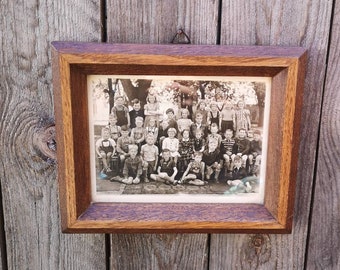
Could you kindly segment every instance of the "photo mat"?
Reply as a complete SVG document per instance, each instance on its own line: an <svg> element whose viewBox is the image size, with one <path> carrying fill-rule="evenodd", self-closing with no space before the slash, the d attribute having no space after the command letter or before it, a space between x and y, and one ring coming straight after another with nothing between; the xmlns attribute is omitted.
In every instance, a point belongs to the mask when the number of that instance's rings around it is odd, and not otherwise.
<svg viewBox="0 0 340 270"><path fill-rule="evenodd" d="M105 75L88 75L87 80L90 141L92 202L152 202L195 203L256 203L263 204L265 191L267 147L270 106L271 78L267 77L195 76ZM117 151L118 139L122 137L120 129L127 127L130 139L134 128L130 122L136 122L134 118L129 119L129 125L114 125L120 128L111 128L119 132L111 132L110 138L115 141L113 153L105 168L103 158L97 151L103 139L103 130L111 129L110 116L114 118L120 118L122 114L114 112L117 98L122 101L124 109L130 114L134 109L133 101L139 100L141 110L155 112L149 108L157 108L157 114L143 116L142 128L152 127L158 128L158 133L154 140L154 144L158 149L157 164L152 165L151 171L145 163L145 152L141 151L149 132L145 131L143 143L129 143L137 145L137 156L141 159L142 174L138 177L140 181L130 182L126 181L123 155ZM171 160L177 159L174 166L177 172L173 182L158 178L158 170L164 148L162 144L169 134L160 132L168 121L172 111L177 126L175 137L178 141L177 153L170 157ZM184 130L189 130L189 140L196 140L194 132L190 132L200 111L208 113L204 123L208 129L203 134L204 144L202 148L190 151L189 155L182 150L187 140ZM232 130L232 140L249 140L249 146L260 145L261 153L252 152L249 148L247 153L239 153L236 148L225 158L227 145L226 140L226 130ZM189 167L189 175L194 163L196 152L200 152L201 159L205 166L202 173L198 173L195 179L182 179ZM214 147L209 148L210 137L212 141L217 141L217 149L219 153L212 165L208 155ZM211 122L216 122L218 136L212 136ZM243 172L239 178L234 169ZM240 167L235 166L235 161L241 163ZM232 124L228 126L225 122L231 120ZM241 132L243 137L238 136L241 128ZM212 172L209 179L206 177ZM125 158L129 158L128 153ZM229 158L229 163L225 162Z"/></svg>

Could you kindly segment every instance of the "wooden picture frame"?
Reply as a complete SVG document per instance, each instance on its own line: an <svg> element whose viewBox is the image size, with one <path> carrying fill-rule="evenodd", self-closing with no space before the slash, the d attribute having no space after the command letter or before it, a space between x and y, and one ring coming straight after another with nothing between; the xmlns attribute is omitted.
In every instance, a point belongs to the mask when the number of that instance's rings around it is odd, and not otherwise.
<svg viewBox="0 0 340 270"><path fill-rule="evenodd" d="M63 232L74 233L178 232L195 233L290 233L292 226L295 186L297 171L301 107L307 54L305 49L300 47L222 46L198 45L157 45L135 44L112 44L61 42L52 42L52 59L57 145L59 191L62 227ZM268 127L265 192L263 204L247 203L215 203L123 202L96 202L92 201L90 133L87 88L87 75L109 75L111 74L137 76L141 75L166 76L230 76L267 77L271 78L270 111L268 121Z"/></svg>

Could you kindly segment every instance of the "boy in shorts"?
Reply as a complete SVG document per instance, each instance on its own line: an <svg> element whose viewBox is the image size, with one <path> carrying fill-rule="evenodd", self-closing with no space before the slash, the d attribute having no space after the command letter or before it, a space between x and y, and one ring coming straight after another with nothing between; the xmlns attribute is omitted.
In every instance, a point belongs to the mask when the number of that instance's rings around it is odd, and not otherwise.
<svg viewBox="0 0 340 270"><path fill-rule="evenodd" d="M143 177L145 182L149 182L148 176L156 171L157 167L159 151L158 147L153 143L155 143L155 139L153 135L152 134L148 134L146 138L146 144L141 147L141 152L140 154L143 161Z"/></svg>
<svg viewBox="0 0 340 270"><path fill-rule="evenodd" d="M101 132L102 133L102 137L96 141L95 147L98 157L102 159L103 164L103 168L102 172L105 173L111 172L110 164L111 160L111 157L114 155L115 151L116 144L114 140L110 137L110 130L107 128L103 128Z"/></svg>

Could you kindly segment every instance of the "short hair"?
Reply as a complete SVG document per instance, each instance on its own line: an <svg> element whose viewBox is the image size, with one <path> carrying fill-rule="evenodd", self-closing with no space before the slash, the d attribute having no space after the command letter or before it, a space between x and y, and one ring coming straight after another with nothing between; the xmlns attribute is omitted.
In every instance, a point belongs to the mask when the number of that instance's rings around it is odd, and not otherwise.
<svg viewBox="0 0 340 270"><path fill-rule="evenodd" d="M189 114L189 110L185 108L181 109L181 116L184 112L185 113Z"/></svg>
<svg viewBox="0 0 340 270"><path fill-rule="evenodd" d="M204 153L197 151L195 151L193 155L194 157L199 156L201 156L202 158L203 154Z"/></svg>
<svg viewBox="0 0 340 270"><path fill-rule="evenodd" d="M188 129L184 129L184 131L183 129L181 133L183 136L184 132L188 131L187 132L190 134L190 130Z"/></svg>
<svg viewBox="0 0 340 270"><path fill-rule="evenodd" d="M137 104L141 103L140 102L140 100L136 98L131 101L132 105Z"/></svg>
<svg viewBox="0 0 340 270"><path fill-rule="evenodd" d="M149 123L151 120L156 121L156 118L153 116L152 115L149 119Z"/></svg>
<svg viewBox="0 0 340 270"><path fill-rule="evenodd" d="M107 127L103 127L101 130L102 135L104 132L106 132L110 133L110 129Z"/></svg>
<svg viewBox="0 0 340 270"><path fill-rule="evenodd" d="M174 110L172 108L168 108L166 111L166 114L171 113L175 114L174 113Z"/></svg>
<svg viewBox="0 0 340 270"><path fill-rule="evenodd" d="M120 98L124 99L122 95L115 95L114 98L115 101Z"/></svg>
<svg viewBox="0 0 340 270"><path fill-rule="evenodd" d="M218 106L217 102L213 101L210 103L210 107L214 106Z"/></svg>
<svg viewBox="0 0 340 270"><path fill-rule="evenodd" d="M195 116L196 119L198 116L199 116L203 118L203 114L201 112L197 112Z"/></svg>
<svg viewBox="0 0 340 270"><path fill-rule="evenodd" d="M163 153L169 152L170 154L170 150L167 148L166 148L162 150L162 154Z"/></svg>
<svg viewBox="0 0 340 270"><path fill-rule="evenodd" d="M244 131L246 132L246 129L244 128L239 128L238 132L239 130L239 132L243 130Z"/></svg>
<svg viewBox="0 0 340 270"><path fill-rule="evenodd" d="M234 163L235 161L238 162L242 162L242 158L236 155L234 158Z"/></svg>
<svg viewBox="0 0 340 270"><path fill-rule="evenodd" d="M215 127L219 128L217 124L216 123L212 123L211 126L211 127Z"/></svg>
<svg viewBox="0 0 340 270"><path fill-rule="evenodd" d="M143 117L138 116L138 117L135 118L135 122L139 121L143 122L144 121Z"/></svg>
<svg viewBox="0 0 340 270"><path fill-rule="evenodd" d="M122 127L121 125L121 131L129 131L129 129L127 125L123 125Z"/></svg>
<svg viewBox="0 0 340 270"><path fill-rule="evenodd" d="M129 146L128 144L128 151L135 150L139 151L138 150L138 146L134 144L130 144Z"/></svg>
<svg viewBox="0 0 340 270"><path fill-rule="evenodd" d="M169 128L167 132L167 133L172 132L176 133L175 134L176 136L177 132L175 128Z"/></svg>
<svg viewBox="0 0 340 270"><path fill-rule="evenodd" d="M154 141L155 139L155 138L153 134L149 133L148 133L145 138L146 139L151 137Z"/></svg>
<svg viewBox="0 0 340 270"><path fill-rule="evenodd" d="M214 142L214 143L218 144L218 140L215 138L209 138L208 143Z"/></svg>
<svg viewBox="0 0 340 270"><path fill-rule="evenodd" d="M198 103L198 107L202 104L206 105L208 103L206 101L202 100Z"/></svg>
<svg viewBox="0 0 340 270"><path fill-rule="evenodd" d="M204 133L202 129L201 128L197 128L194 133L195 133L195 135L199 133L203 134Z"/></svg>
<svg viewBox="0 0 340 270"><path fill-rule="evenodd" d="M227 129L226 128L225 133L228 132L234 133L233 132L233 130L229 129Z"/></svg>

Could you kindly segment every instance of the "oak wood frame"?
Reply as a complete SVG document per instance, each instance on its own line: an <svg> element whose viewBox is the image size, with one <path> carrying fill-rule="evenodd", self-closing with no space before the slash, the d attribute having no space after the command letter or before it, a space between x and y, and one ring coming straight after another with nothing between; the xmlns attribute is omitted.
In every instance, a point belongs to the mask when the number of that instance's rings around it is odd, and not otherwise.
<svg viewBox="0 0 340 270"><path fill-rule="evenodd" d="M307 53L304 48L298 47L229 46L117 44L60 42L52 42L52 60L55 112L57 136L58 173L61 219L63 232L74 233L179 232L196 233L200 232L229 233L290 233L292 228L295 186L297 170L301 108ZM271 109L269 123L268 150L264 205L252 204L202 204L186 203L181 204L157 203L92 203L91 198L88 107L86 91L87 85L86 75L101 74L141 75L148 75L237 76L272 76Z"/></svg>

